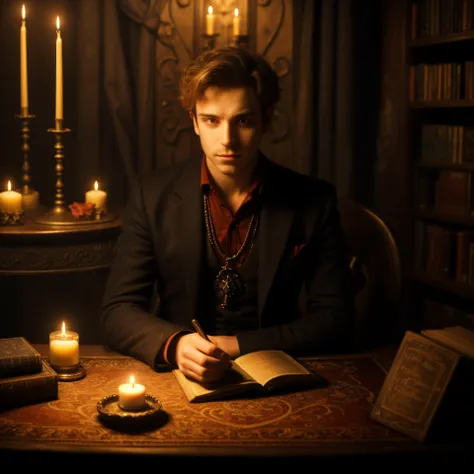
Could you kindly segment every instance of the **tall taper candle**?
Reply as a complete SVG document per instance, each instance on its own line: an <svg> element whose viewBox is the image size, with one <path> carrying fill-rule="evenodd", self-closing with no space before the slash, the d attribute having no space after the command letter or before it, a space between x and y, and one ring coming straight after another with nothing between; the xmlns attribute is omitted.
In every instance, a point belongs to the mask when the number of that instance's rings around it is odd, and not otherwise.
<svg viewBox="0 0 474 474"><path fill-rule="evenodd" d="M55 116L56 120L63 120L63 74L62 51L62 41L60 31L60 20L58 15L56 23L57 27L56 50L56 99Z"/></svg>
<svg viewBox="0 0 474 474"><path fill-rule="evenodd" d="M20 33L20 98L22 115L28 115L28 88L27 65L27 42L26 17L26 10L24 4L22 7L22 21Z"/></svg>

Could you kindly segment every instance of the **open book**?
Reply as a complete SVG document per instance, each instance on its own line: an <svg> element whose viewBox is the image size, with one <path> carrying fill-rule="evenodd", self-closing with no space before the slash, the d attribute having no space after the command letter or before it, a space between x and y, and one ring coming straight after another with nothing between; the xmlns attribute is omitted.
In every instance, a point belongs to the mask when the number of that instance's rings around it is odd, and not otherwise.
<svg viewBox="0 0 474 474"><path fill-rule="evenodd" d="M291 356L282 351L276 350L262 350L243 355L234 360L232 367L224 378L216 382L208 383L202 383L192 380L184 375L179 369L174 369L173 372L182 389L190 402L201 402L223 398L252 390L272 390L290 387L298 388L319 387L326 384L326 380L308 370Z"/></svg>

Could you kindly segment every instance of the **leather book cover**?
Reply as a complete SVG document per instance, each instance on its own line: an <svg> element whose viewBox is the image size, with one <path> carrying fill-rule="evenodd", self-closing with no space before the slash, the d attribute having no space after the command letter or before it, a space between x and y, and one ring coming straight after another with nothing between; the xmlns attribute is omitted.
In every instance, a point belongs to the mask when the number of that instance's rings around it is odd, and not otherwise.
<svg viewBox="0 0 474 474"><path fill-rule="evenodd" d="M453 215L463 215L468 212L469 198L469 173L462 171L440 171L437 192L437 210L439 213Z"/></svg>
<svg viewBox="0 0 474 474"><path fill-rule="evenodd" d="M36 373L42 371L42 366L40 353L23 337L13 337L11 338L0 338L0 378L11 377L17 375L22 375Z"/></svg>
<svg viewBox="0 0 474 474"><path fill-rule="evenodd" d="M442 346L423 336L407 330L396 356L383 384L370 415L372 419L420 441L424 441L427 435L438 408L455 370L462 356L458 353Z"/></svg>
<svg viewBox="0 0 474 474"><path fill-rule="evenodd" d="M0 410L5 410L11 408L58 399L58 375L49 365L46 361L41 361L42 365L42 371L38 373L0 379Z"/></svg>

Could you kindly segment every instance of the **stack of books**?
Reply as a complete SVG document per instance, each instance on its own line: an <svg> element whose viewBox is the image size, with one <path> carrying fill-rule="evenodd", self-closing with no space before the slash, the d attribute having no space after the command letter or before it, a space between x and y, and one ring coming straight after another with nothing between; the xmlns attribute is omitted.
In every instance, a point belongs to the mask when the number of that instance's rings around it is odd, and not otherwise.
<svg viewBox="0 0 474 474"><path fill-rule="evenodd" d="M42 360L40 353L23 337L13 337L11 338L0 338L0 411L16 407L58 399L58 375L46 361Z"/></svg>

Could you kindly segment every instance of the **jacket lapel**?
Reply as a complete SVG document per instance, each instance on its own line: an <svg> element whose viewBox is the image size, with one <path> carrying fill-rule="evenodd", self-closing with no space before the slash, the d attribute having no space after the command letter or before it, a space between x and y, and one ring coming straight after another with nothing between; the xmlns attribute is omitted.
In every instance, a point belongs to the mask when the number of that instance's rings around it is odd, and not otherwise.
<svg viewBox="0 0 474 474"><path fill-rule="evenodd" d="M279 174L274 168L270 161L265 158L265 176L262 206L260 216L260 228L258 240L259 260L259 266L258 283L259 287L258 304L258 315L260 320L276 272L287 242L291 226L294 216L294 211L289 204L287 196L287 188L284 182L279 182L278 178Z"/></svg>
<svg viewBox="0 0 474 474"><path fill-rule="evenodd" d="M201 260L203 256L203 205L200 181L200 172L201 160L199 159L190 163L183 171L181 176L177 181L172 196L173 204L171 221L174 228L171 234L176 236L182 257L182 261L177 263L183 269L185 284L183 299L187 302L189 314L195 314L197 305L198 287Z"/></svg>

